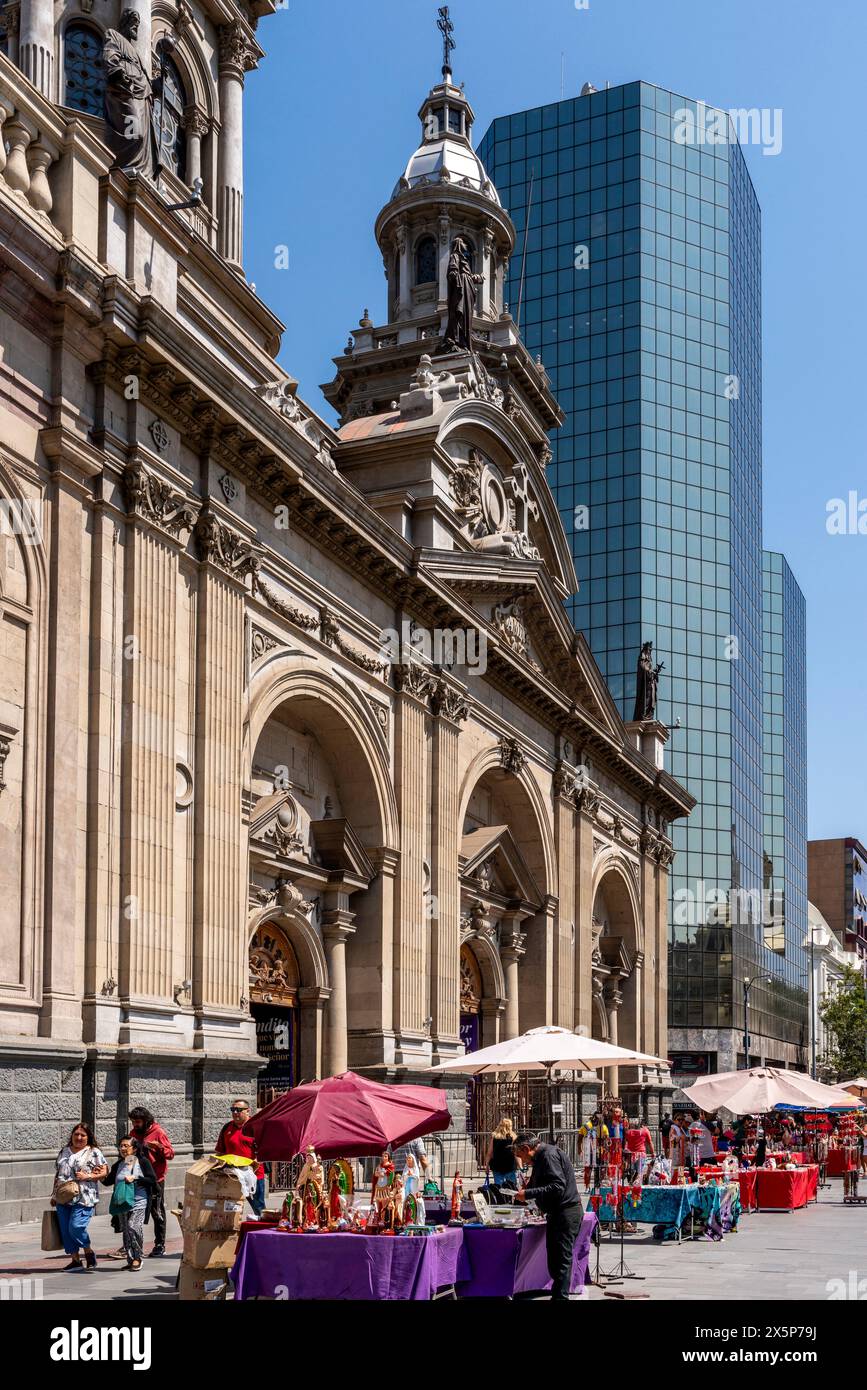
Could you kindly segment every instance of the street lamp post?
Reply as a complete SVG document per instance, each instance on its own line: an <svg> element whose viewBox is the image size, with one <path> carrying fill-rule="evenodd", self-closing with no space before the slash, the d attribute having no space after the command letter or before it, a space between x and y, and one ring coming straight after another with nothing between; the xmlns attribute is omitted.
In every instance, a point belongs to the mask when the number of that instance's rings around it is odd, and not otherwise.
<svg viewBox="0 0 867 1390"><path fill-rule="evenodd" d="M768 974L758 974L750 979L745 977L743 983L744 1007L744 1031L743 1035L744 1041L745 1070L749 1070L750 1065L749 1054L750 1039L749 1030L749 993L754 984L759 981L770 982L771 978Z"/></svg>

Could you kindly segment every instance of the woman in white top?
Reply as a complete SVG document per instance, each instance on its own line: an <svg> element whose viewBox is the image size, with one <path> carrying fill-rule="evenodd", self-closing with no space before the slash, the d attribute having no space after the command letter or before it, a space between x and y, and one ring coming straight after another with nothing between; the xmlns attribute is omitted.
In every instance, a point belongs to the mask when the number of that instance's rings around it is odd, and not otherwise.
<svg viewBox="0 0 867 1390"><path fill-rule="evenodd" d="M72 1257L65 1270L76 1270L84 1268L81 1257L83 1249L88 1270L96 1267L96 1256L91 1246L88 1228L92 1214L99 1200L99 1182L108 1172L108 1166L88 1126L82 1123L74 1127L67 1144L58 1154L54 1191L50 1202L56 1209L65 1251Z"/></svg>

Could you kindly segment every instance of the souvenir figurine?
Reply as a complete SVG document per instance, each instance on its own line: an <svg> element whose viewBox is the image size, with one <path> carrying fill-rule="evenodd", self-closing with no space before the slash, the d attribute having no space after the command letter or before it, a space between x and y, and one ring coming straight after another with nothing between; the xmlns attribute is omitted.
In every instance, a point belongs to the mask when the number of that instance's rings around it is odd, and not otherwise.
<svg viewBox="0 0 867 1390"><path fill-rule="evenodd" d="M456 1169L452 1186L450 1221L461 1221L461 1208L463 1196L463 1183L459 1171Z"/></svg>
<svg viewBox="0 0 867 1390"><path fill-rule="evenodd" d="M405 1224L424 1225L426 1216L424 1200L422 1194L422 1184L417 1162L414 1154L408 1152L403 1174L404 1208L404 1216Z"/></svg>

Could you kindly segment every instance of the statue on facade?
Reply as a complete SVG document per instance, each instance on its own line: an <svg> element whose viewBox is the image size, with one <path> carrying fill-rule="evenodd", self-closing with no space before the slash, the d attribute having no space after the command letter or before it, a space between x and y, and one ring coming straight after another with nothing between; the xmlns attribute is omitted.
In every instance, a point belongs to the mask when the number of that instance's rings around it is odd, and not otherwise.
<svg viewBox="0 0 867 1390"><path fill-rule="evenodd" d="M638 662L636 682L636 695L633 721L642 721L654 718L657 704L659 676L664 667L664 663L659 663L654 667L652 659L653 643L648 641L643 644Z"/></svg>
<svg viewBox="0 0 867 1390"><path fill-rule="evenodd" d="M482 281L483 277L472 270L466 241L458 235L452 243L447 272L447 297L448 315L444 347L447 351L462 350L472 351L472 327L476 301L476 288Z"/></svg>
<svg viewBox="0 0 867 1390"><path fill-rule="evenodd" d="M117 152L114 166L126 172L152 176L158 172L158 141L154 113L155 84L136 47L140 23L140 15L130 8L122 12L117 30L110 29L106 32L103 54L105 73L105 120L116 138L112 143Z"/></svg>

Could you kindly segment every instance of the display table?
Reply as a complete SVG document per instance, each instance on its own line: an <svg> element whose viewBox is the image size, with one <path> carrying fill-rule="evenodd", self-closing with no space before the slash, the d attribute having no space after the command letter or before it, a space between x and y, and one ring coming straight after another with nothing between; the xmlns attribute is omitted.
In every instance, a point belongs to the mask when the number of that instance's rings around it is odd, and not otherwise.
<svg viewBox="0 0 867 1390"><path fill-rule="evenodd" d="M463 1229L464 1249L469 1267L468 1277L455 1286L459 1298L493 1297L510 1298L523 1294L547 1291L551 1286L547 1265L545 1224L514 1229L488 1228L481 1226L467 1226ZM589 1259L594 1229L597 1224L597 1217L590 1212L585 1214L573 1251L573 1264L570 1291L576 1292L591 1282L589 1271Z"/></svg>
<svg viewBox="0 0 867 1390"><path fill-rule="evenodd" d="M422 1237L347 1234L300 1234L271 1230L248 1230L231 1274L236 1299L412 1301L430 1300L439 1289L454 1286L471 1278L464 1245L464 1231L458 1227Z"/></svg>
<svg viewBox="0 0 867 1390"><path fill-rule="evenodd" d="M701 1190L698 1184L643 1186L640 1202L635 1207L628 1196L622 1208L625 1221L651 1224L660 1229L660 1238L674 1234L679 1235L681 1227L691 1212L699 1207ZM604 1199L597 1212L600 1222L614 1222L616 1218L614 1209Z"/></svg>
<svg viewBox="0 0 867 1390"><path fill-rule="evenodd" d="M749 1211L756 1209L756 1197L757 1169L739 1169L737 1179L740 1192L740 1201L742 1210ZM720 1179L724 1177L723 1168L703 1167L700 1170L701 1175L711 1178Z"/></svg>
<svg viewBox="0 0 867 1390"><path fill-rule="evenodd" d="M853 1171L857 1166L857 1153L855 1149L838 1148L829 1150L826 1167L826 1176L843 1176L846 1172Z"/></svg>
<svg viewBox="0 0 867 1390"><path fill-rule="evenodd" d="M790 1211L806 1206L808 1202L815 1200L817 1195L819 1170L816 1164L794 1169L756 1169L757 1184L756 1189L757 1209L767 1211L773 1210Z"/></svg>

